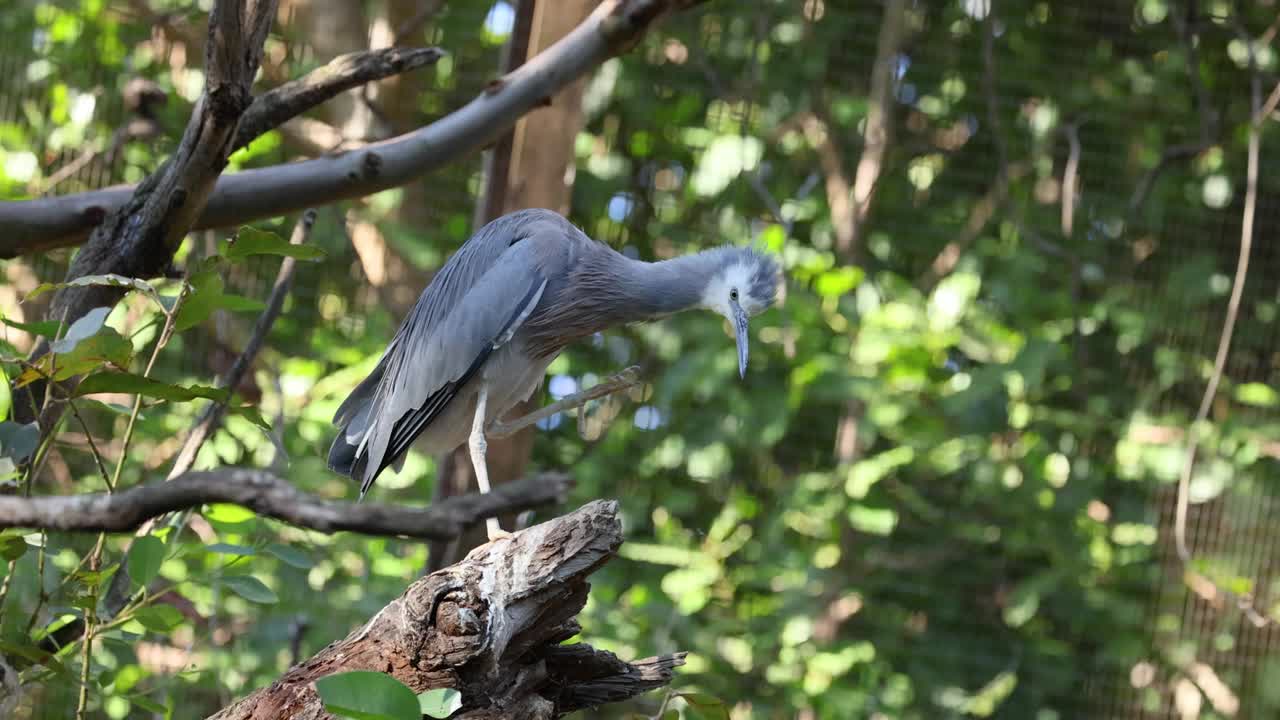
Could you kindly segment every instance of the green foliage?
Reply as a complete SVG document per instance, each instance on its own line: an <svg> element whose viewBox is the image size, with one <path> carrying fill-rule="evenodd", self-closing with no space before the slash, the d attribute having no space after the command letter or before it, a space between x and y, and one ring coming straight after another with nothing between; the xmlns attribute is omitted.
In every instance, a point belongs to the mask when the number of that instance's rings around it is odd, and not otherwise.
<svg viewBox="0 0 1280 720"><path fill-rule="evenodd" d="M134 585L145 587L158 574L166 552L164 542L155 536L145 536L136 539L130 548L127 559L127 566L130 578Z"/></svg>
<svg viewBox="0 0 1280 720"><path fill-rule="evenodd" d="M240 260L256 255L269 255L284 256L311 261L319 261L327 256L321 248L308 245L293 245L277 234L250 227L243 227L234 236L223 241L219 247L220 255L230 260Z"/></svg>

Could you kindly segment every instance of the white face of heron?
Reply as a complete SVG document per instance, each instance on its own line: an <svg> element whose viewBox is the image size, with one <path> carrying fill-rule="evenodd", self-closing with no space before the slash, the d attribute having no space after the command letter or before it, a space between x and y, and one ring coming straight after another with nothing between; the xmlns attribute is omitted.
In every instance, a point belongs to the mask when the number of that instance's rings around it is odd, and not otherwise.
<svg viewBox="0 0 1280 720"><path fill-rule="evenodd" d="M749 262L739 262L727 266L715 274L708 283L703 293L701 303L703 307L714 311L733 322L735 313L732 306L736 304L749 316L753 316L767 309L771 298L758 298L752 291L759 291L752 281L759 269Z"/></svg>

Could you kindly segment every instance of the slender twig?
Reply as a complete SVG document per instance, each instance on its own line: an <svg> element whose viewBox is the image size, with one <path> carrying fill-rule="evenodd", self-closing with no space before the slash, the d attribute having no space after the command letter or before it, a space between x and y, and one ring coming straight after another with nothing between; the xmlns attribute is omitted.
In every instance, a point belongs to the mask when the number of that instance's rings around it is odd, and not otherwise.
<svg viewBox="0 0 1280 720"><path fill-rule="evenodd" d="M291 257L284 257L264 310L257 319L246 345L219 383L220 387L232 390L238 386L253 363L280 313L289 292L296 267L296 260ZM193 466L198 451L220 424L231 398L230 391L224 400L211 402L185 440L169 473L170 478L183 474ZM310 209L303 213L293 230L290 240L291 245L301 245L307 241L316 218L316 210Z"/></svg>
<svg viewBox="0 0 1280 720"><path fill-rule="evenodd" d="M586 390L569 395L556 402L552 403L530 413L506 422L496 421L490 425L484 434L490 438L501 438L510 436L521 430L558 413L583 407L590 401L630 389L640 383L639 366L632 366L608 378Z"/></svg>
<svg viewBox="0 0 1280 720"><path fill-rule="evenodd" d="M0 528L35 528L66 532L131 532L153 517L210 503L234 503L294 526L329 533L347 531L380 536L401 536L426 539L449 539L485 518L557 502L566 494L570 480L562 474L546 473L497 487L491 493L459 496L422 508L328 500L305 492L268 471L235 467L189 472L171 481L136 486L111 495L106 493L57 496L0 497Z"/></svg>
<svg viewBox="0 0 1280 720"><path fill-rule="evenodd" d="M108 491L114 491L115 486L106 468L103 457L98 449L88 426L72 400L68 400L68 406L75 418L80 424L89 448L91 455Z"/></svg>
<svg viewBox="0 0 1280 720"><path fill-rule="evenodd" d="M1063 237L1070 239L1073 233L1077 179L1081 147L1077 124L1069 124L1063 128L1068 141L1069 154L1064 170L1062 183L1061 224Z"/></svg>
<svg viewBox="0 0 1280 720"><path fill-rule="evenodd" d="M1267 116L1261 96L1261 81L1258 74L1251 40L1237 24L1237 32L1242 35L1249 50L1250 90L1250 104L1251 112L1248 136L1246 179L1246 190L1241 221L1241 236L1237 264L1213 367L1200 404L1187 436L1187 445L1178 482L1174 523L1174 535L1176 552L1183 563L1189 565L1194 557L1187 541L1186 531L1191 477L1193 473L1199 442L1198 429L1207 419L1224 373L1248 271L1257 201L1261 127ZM1246 599L1241 598L1239 605L1256 625L1267 625L1267 619L1259 614ZM1271 95L1276 98L1280 92L1279 84Z"/></svg>

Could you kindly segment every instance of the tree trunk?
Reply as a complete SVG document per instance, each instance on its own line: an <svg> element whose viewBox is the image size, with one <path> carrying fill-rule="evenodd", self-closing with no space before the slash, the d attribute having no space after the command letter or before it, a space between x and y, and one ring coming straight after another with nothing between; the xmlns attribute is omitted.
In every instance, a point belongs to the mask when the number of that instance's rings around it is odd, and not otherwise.
<svg viewBox="0 0 1280 720"><path fill-rule="evenodd" d="M215 720L316 720L327 717L313 681L338 672L361 670L386 672L418 693L437 688L453 688L461 692L463 705L454 718L532 720L555 718L578 709L623 700L671 682L673 668L683 664L683 653L628 663L584 644L560 645L581 630L575 616L584 606L590 589L586 578L615 555L623 540L615 501L594 501L572 513L475 549L464 561L416 581L403 594L346 637L290 669L280 679L213 715Z"/></svg>

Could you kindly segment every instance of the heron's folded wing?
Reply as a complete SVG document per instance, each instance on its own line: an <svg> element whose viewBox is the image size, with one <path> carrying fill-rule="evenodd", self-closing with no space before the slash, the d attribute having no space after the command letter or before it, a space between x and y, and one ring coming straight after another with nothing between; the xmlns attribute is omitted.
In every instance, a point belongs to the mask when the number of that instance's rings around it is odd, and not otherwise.
<svg viewBox="0 0 1280 720"><path fill-rule="evenodd" d="M408 449L413 440L443 411L467 382L478 372L493 351L509 338L538 303L548 281L543 272L538 240L530 239L507 247L446 312L437 317L430 317L432 308L416 307L413 314L431 322L412 323L412 316L402 327L395 350L387 354L385 370L374 406L377 410L365 439L366 450L362 484L370 484L378 473Z"/></svg>

